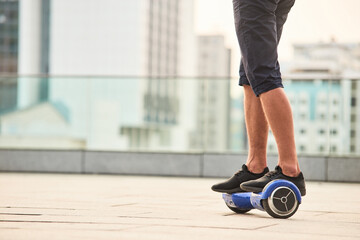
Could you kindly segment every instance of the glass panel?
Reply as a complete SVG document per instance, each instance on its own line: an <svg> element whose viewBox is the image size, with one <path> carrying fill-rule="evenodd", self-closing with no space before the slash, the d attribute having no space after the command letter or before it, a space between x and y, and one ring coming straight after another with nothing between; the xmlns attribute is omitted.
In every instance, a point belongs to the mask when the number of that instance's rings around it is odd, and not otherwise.
<svg viewBox="0 0 360 240"><path fill-rule="evenodd" d="M247 139L243 108L243 89L237 85L237 79L201 78L131 78L109 77L0 77L0 148L30 148L110 150L125 151L228 152L244 153L247 149ZM358 103L360 80L355 79L286 79L284 83L286 92L292 105L298 154L326 155L360 155L360 140L358 115L360 107ZM277 153L276 143L270 131L268 142L268 153Z"/></svg>

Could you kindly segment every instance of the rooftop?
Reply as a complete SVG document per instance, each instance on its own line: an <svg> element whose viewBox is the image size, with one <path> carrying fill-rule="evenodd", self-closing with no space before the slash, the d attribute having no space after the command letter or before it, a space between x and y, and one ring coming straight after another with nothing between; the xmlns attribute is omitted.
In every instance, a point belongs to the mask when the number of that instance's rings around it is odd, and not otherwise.
<svg viewBox="0 0 360 240"><path fill-rule="evenodd" d="M255 210L243 215L233 213L226 207L220 195L211 191L210 186L221 179L211 178L190 178L107 175L8 173L0 173L0 223L1 239L88 239L183 239L234 239L234 237L244 239L305 239L360 239L360 184L317 182L307 182L307 194L295 215L289 219L283 220L271 218L267 213Z"/></svg>

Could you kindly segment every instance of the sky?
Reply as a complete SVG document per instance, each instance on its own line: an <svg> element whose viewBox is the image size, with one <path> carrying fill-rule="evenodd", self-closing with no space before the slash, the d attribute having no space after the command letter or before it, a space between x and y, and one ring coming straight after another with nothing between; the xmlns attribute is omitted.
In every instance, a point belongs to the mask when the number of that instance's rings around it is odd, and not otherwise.
<svg viewBox="0 0 360 240"><path fill-rule="evenodd" d="M296 0L295 4L291 11L285 24L282 36L278 50L280 63L283 61L290 61L293 57L292 45L298 43L306 43L329 42L332 38L339 42L356 42L360 43L360 0ZM226 41L226 45L233 50L233 64L239 62L240 53L235 33L233 15L232 0L195 0L195 32L198 34L212 35L210 34L224 34ZM232 70L232 75L236 76L237 72L237 65Z"/></svg>

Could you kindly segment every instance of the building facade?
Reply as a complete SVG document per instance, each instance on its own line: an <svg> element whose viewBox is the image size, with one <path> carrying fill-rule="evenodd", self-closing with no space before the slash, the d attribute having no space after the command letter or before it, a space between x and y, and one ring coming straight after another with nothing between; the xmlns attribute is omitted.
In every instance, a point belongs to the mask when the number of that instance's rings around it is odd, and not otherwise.
<svg viewBox="0 0 360 240"><path fill-rule="evenodd" d="M18 35L19 21L18 17L19 11L19 2L17 1L1 0L0 3L0 72L5 73L16 73L18 68L18 47L19 33Z"/></svg>
<svg viewBox="0 0 360 240"><path fill-rule="evenodd" d="M225 47L225 43L224 36L220 35L214 35L212 36L199 36L197 48L197 65L199 78L197 85L197 95L196 127L190 137L190 146L194 149L201 149L209 151L223 151L228 150L230 146L231 106L230 86L231 50Z"/></svg>
<svg viewBox="0 0 360 240"><path fill-rule="evenodd" d="M16 73L18 69L18 46L19 36L18 32L19 26L19 21L18 17L19 13L19 1L0 0L0 73ZM0 79L0 113L10 111L16 108L17 102L17 88L18 84L16 79L6 78L8 79Z"/></svg>
<svg viewBox="0 0 360 240"><path fill-rule="evenodd" d="M190 129L181 114L188 108L182 105L181 98L187 98L181 91L183 83L177 78L186 75L195 76L195 60L192 56L195 43L193 28L193 1L189 0L174 1L164 0L141 0L127 1L107 0L103 1L93 0L34 0L30 1L19 0L19 17L20 29L18 71L20 75L44 74L56 77L48 78L18 78L18 108L26 108L44 101L59 103L69 110L71 130L75 138L86 138L88 148L104 148L104 142L108 142L108 147L112 149L141 149L168 148L173 145L182 150L187 144L187 135L179 133ZM110 114L111 110L113 115L112 119L100 117L106 113ZM105 125L110 137L106 141L106 135L102 130ZM173 138L173 132L178 133Z"/></svg>
<svg viewBox="0 0 360 240"><path fill-rule="evenodd" d="M299 153L324 154L358 154L360 151L359 132L360 128L358 120L360 109L358 102L360 91L358 84L360 80L360 44L342 44L334 42L329 43L307 44L299 44L294 46L294 60L289 72L285 74L285 90L288 94L292 106L294 117L297 148ZM269 151L276 151L276 144L272 134L269 139Z"/></svg>

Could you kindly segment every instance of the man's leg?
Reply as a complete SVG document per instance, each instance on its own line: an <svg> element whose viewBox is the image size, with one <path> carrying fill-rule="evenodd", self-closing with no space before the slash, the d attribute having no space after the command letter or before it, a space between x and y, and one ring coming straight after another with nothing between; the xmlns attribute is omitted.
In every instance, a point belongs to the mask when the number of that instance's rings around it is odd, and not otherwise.
<svg viewBox="0 0 360 240"><path fill-rule="evenodd" d="M293 117L291 107L288 99L283 89L282 88L278 88L261 94L260 97L261 104L266 116L268 122L274 135L277 144L279 156L279 161L278 165L281 167L284 174L291 177L295 177L299 175L300 170L297 158L295 142L293 121Z"/></svg>
<svg viewBox="0 0 360 240"><path fill-rule="evenodd" d="M291 108L290 104L286 95L282 88L277 88L260 94L260 101L268 123L274 135L278 147L279 159L278 165L275 170L267 174L260 178L241 183L240 186L241 190L252 192L260 192L270 182L277 179L284 179L292 182L298 187L302 196L306 195L306 190L305 181L302 173L300 170L296 153L293 120Z"/></svg>
<svg viewBox="0 0 360 240"><path fill-rule="evenodd" d="M271 128L278 146L279 154L279 164L274 171L258 179L245 182L240 185L241 189L245 191L261 191L271 181L277 179L285 179L294 183L299 189L302 195L306 194L305 182L302 174L299 169L295 146L293 122L291 108L288 100L282 88L283 88L280 70L278 62L277 47L281 34L282 26L286 20L286 16L294 2L293 0L239 0L237 7L241 17L236 21L238 37L243 59L243 63L246 75L254 92L260 99L261 105L266 117L267 121Z"/></svg>
<svg viewBox="0 0 360 240"><path fill-rule="evenodd" d="M245 70L243 65L243 61L241 61L240 72L240 85L244 85L244 92L245 96L244 107L245 119L247 127L247 131L249 142L249 150L248 159L246 164L251 172L260 172L266 165L266 149L269 125L264 114L263 107L260 101L260 99L255 97L249 84L250 84L246 76ZM282 34L283 26L286 21L289 11L294 4L295 0L286 0L284 1L280 1L275 10L277 46L278 45ZM234 1L234 10L235 18L239 23L240 15L240 8L239 1ZM280 71L278 60L276 63L276 71ZM239 41L241 32L237 30ZM286 164L280 164L280 166L284 166ZM258 169L255 167L259 165Z"/></svg>
<svg viewBox="0 0 360 240"><path fill-rule="evenodd" d="M225 181L212 186L212 191L230 193L241 192L240 184L248 181L257 179L263 176L269 171L267 167L266 158L266 152L267 140L269 128L261 104L260 100L254 93L249 85L247 85L245 77L241 80L244 84L244 111L249 143L249 148L248 157L246 165L243 165L242 169L235 173L232 177Z"/></svg>
<svg viewBox="0 0 360 240"><path fill-rule="evenodd" d="M219 192L233 193L243 191L240 187L241 183L260 178L269 171L266 165L266 149L268 133L269 128L261 105L260 99L257 98L249 84L245 68L243 60L241 60L240 69L240 78L239 85L244 86L244 106L245 118L249 142L249 151L246 165L243 165L241 170L237 172L230 178L224 182L219 183L212 186L212 190ZM234 14L235 22L239 43L243 42L241 28L242 30L240 13L242 0L233 0Z"/></svg>
<svg viewBox="0 0 360 240"><path fill-rule="evenodd" d="M306 190L305 181L303 175L300 171L296 153L293 122L291 107L287 97L283 89L281 88L277 88L260 94L260 99L265 115L274 135L278 147L279 159L278 166L271 172L258 179L244 182L240 185L240 188L245 191L256 192L260 192L270 182L277 179L284 179L293 182L299 189L302 196L306 195Z"/></svg>
<svg viewBox="0 0 360 240"><path fill-rule="evenodd" d="M264 124L268 129L267 122L268 122L273 132L278 145L279 155L279 165L284 167L284 173L289 173L290 177L300 172L297 162L295 146L292 114L289 102L284 92L281 88L283 87L279 65L277 58L277 46L280 40L282 30L288 14L295 0L283 0L279 1L273 0L264 1L260 0L233 0L234 7L236 30L242 54L244 70L252 89L260 99L261 106L259 111L252 107L247 109L249 113L245 113L246 123L251 128L248 132L250 146L249 157L255 155L256 145L262 146L261 140L256 142L258 133L250 130L259 128L262 132ZM263 111L265 112L266 118L255 118L250 115L256 116ZM250 93L245 96L250 99L251 95ZM257 143L251 146L251 142ZM263 156L262 152L260 152L259 156ZM254 126L252 122L255 121Z"/></svg>
<svg viewBox="0 0 360 240"><path fill-rule="evenodd" d="M299 165L297 160L292 113L290 104L287 97L282 89L276 89L260 95L261 102L274 135L278 146L279 156L279 161L278 165L283 169L284 174L291 176L296 176L300 173ZM296 0L284 0L280 1L275 11L276 21L277 44L279 44L284 24L287 19L289 11L293 6ZM276 68L279 69L279 62L276 63Z"/></svg>
<svg viewBox="0 0 360 240"><path fill-rule="evenodd" d="M250 172L257 173L261 173L267 165L266 156L267 141L269 128L262 106L260 99L255 95L253 91L249 85L244 85L244 110L245 118L248 140L248 158L246 164Z"/></svg>

